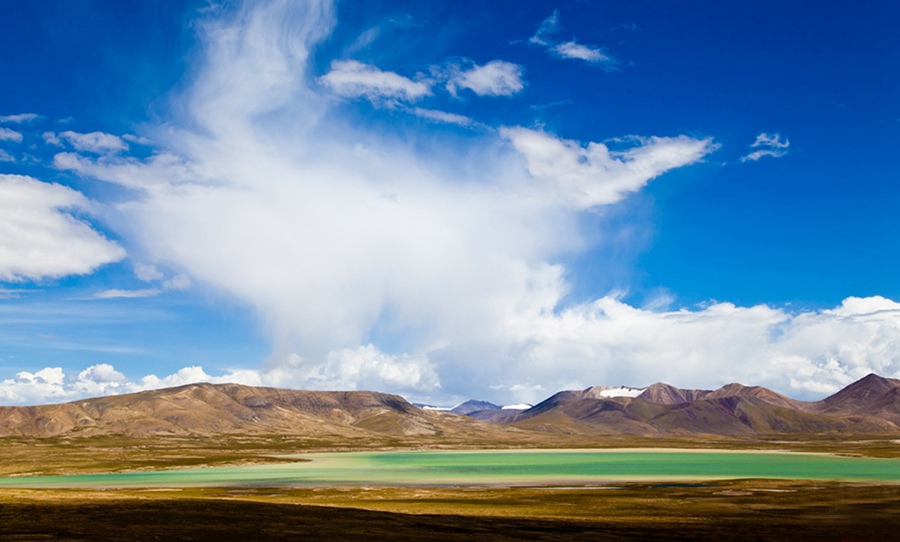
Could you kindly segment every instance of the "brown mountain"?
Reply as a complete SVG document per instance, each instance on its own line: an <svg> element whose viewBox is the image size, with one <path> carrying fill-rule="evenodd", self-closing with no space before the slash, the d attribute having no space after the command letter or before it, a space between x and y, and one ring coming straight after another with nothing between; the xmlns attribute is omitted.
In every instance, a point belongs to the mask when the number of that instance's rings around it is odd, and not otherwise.
<svg viewBox="0 0 900 542"><path fill-rule="evenodd" d="M877 401L900 388L900 380L885 378L872 373L850 385L816 404L815 410L822 413L831 414L847 415L860 413L865 414Z"/></svg>
<svg viewBox="0 0 900 542"><path fill-rule="evenodd" d="M678 435L711 434L728 436L842 434L900 434L900 380L870 375L819 402L800 402L762 387L730 384L716 390L684 390L665 384L654 384L635 397L606 397L608 388L597 387L559 392L526 411L481 409L464 415L420 409L399 396L367 391L319 392L243 386L235 384L201 384L52 405L25 407L0 407L0 436L59 436L123 435L132 437L242 435L282 435L347 438L421 436L447 436L459 442L484 442L510 435L568 434L572 435L639 434Z"/></svg>
<svg viewBox="0 0 900 542"><path fill-rule="evenodd" d="M463 415L469 415L477 412L488 411L486 412L500 411L502 407L487 401L469 400L451 409L450 412Z"/></svg>
<svg viewBox="0 0 900 542"><path fill-rule="evenodd" d="M636 397L602 397L592 391L598 388L560 392L514 418L500 421L524 429L584 434L709 434L739 436L774 434L900 434L900 381L870 375L822 401L810 403L795 400L765 388L732 383L715 390L687 390L661 383L651 385Z"/></svg>
<svg viewBox="0 0 900 542"><path fill-rule="evenodd" d="M589 388L585 390L572 390L559 392L530 409L520 413L514 418L502 421L512 423L518 428L575 434L610 433L633 434L643 434L653 432L652 428L626 410L631 398L605 398L596 393L596 388Z"/></svg>
<svg viewBox="0 0 900 542"><path fill-rule="evenodd" d="M690 402L701 398L710 392L706 390L690 390L680 389L665 383L656 383L646 388L637 398L647 402L665 405L672 405Z"/></svg>
<svg viewBox="0 0 900 542"><path fill-rule="evenodd" d="M364 391L336 392L318 392L255 387L232 384L193 384L187 386L79 401L65 404L24 407L0 407L0 436L106 435L111 434L141 437L169 435L268 434L363 436L374 434L395 435L473 434L486 431L481 423L464 417L423 410L410 404L400 396Z"/></svg>

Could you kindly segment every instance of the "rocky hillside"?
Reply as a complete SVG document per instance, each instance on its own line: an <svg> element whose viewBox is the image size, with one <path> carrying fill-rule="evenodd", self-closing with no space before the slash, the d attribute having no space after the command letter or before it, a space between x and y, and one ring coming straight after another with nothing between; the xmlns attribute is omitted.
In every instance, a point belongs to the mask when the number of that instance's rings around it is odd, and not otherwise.
<svg viewBox="0 0 900 542"><path fill-rule="evenodd" d="M0 407L0 436L115 435L142 437L169 435L264 434L364 436L374 433L385 435L420 435L477 433L490 430L477 421L464 417L428 411L415 407L399 396L366 391L320 392L254 387L232 384L194 384L181 387L85 400L64 404L27 407Z"/></svg>
<svg viewBox="0 0 900 542"><path fill-rule="evenodd" d="M320 392L254 387L232 384L201 384L59 404L27 407L0 407L0 436L38 437L116 435L145 438L158 436L275 435L357 438L373 437L446 436L457 442L498 442L506 436L562 434L582 436L624 434L673 436L712 435L743 437L758 435L813 435L836 434L900 435L900 381L872 374L819 402L801 402L761 387L730 384L716 390L684 390L665 384L655 384L644 389L591 387L585 390L563 391L526 410L509 410L484 402L469 401L452 413L418 408L399 396L367 391Z"/></svg>
<svg viewBox="0 0 900 542"><path fill-rule="evenodd" d="M651 385L635 396L604 397L596 392L597 388L560 392L528 410L511 417L494 421L525 429L574 434L658 434L679 435L702 434L741 436L773 434L813 435L818 434L900 434L900 380L885 378L872 374L848 386L830 397L818 402L801 402L762 387L730 384L716 390L688 390L661 383ZM491 421L475 412L468 415Z"/></svg>

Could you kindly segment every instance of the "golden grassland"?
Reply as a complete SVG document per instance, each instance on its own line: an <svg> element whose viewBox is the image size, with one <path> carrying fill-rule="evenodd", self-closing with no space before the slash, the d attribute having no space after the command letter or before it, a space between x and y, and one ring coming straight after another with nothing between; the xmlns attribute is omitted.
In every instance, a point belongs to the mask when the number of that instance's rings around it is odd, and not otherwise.
<svg viewBox="0 0 900 542"><path fill-rule="evenodd" d="M486 540L891 540L900 528L900 486L758 480L737 480L704 484L618 484L596 488L362 488L125 490L107 491L63 490L0 490L0 540L16 540Z"/></svg>

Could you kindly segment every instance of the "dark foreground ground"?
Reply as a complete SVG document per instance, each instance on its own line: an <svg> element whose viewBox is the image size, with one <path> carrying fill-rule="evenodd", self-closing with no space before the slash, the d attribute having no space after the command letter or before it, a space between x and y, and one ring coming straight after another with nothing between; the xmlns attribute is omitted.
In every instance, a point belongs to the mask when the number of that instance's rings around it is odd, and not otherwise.
<svg viewBox="0 0 900 542"><path fill-rule="evenodd" d="M628 484L601 489L489 488L380 488L279 490L262 488L247 490L209 489L185 491L118 491L0 490L0 541L82 540L113 541L131 540L264 541L301 540L405 541L538 540L710 540L875 541L900 539L900 486L851 485L835 483L816 484L776 481L736 481L711 484Z"/></svg>

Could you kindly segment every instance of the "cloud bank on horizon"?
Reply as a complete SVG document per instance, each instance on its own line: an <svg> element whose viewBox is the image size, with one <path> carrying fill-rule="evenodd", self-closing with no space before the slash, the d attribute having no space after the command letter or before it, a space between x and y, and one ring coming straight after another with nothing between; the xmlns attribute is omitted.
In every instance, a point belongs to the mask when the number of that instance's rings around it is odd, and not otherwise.
<svg viewBox="0 0 900 542"><path fill-rule="evenodd" d="M64 129L29 129L42 112L12 113L0 119L4 156L21 161L16 145L43 145L52 155L48 171L114 188L109 194L94 188L92 199L77 189L33 176L0 174L0 279L12 286L94 274L117 261L129 264L142 288L105 287L89 296L91 300L150 299L198 288L237 300L255 315L272 351L260 365L225 369L215 376L192 364L160 378L152 366L131 379L107 362L67 371L51 363L0 376L0 402L11 404L59 401L204 381L316 389L374 389L443 402L472 397L532 402L558 390L601 384L645 385L658 380L697 388L738 380L804 396L829 393L870 372L900 377L900 304L882 296L848 297L836 308L802 310L711 301L700 306L674 308L668 297L640 307L609 291L573 300L573 276L583 272L572 262L621 232L606 224L599 232L589 226L672 171L689 171L722 149L714 135L617 133L581 140L540 124L476 118L477 108L452 110L455 104L508 101L529 95L530 69L520 58L438 56L404 71L359 53L376 39L373 33L331 58L321 56L341 23L336 5L329 1L291 2L272 0L211 9L195 22L200 48L183 84L170 92L166 119L138 127L138 135ZM614 75L621 63L603 48L564 38L558 10L551 12L529 41L559 62L576 58ZM779 133L762 132L737 164L787 156L789 141Z"/></svg>

